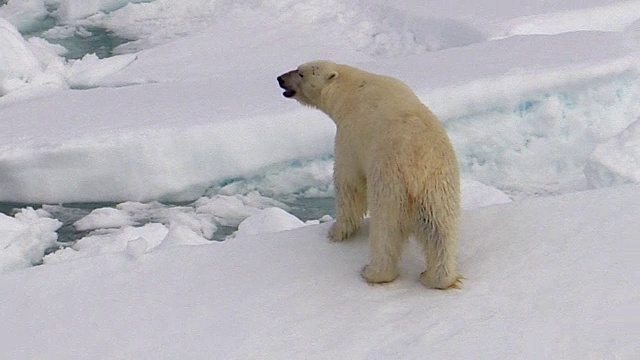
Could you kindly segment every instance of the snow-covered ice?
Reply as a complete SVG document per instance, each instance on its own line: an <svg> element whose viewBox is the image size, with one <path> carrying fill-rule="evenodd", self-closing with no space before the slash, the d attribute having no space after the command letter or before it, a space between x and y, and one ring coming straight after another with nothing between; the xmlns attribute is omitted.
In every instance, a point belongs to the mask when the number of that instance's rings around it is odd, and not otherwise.
<svg viewBox="0 0 640 360"><path fill-rule="evenodd" d="M236 236L249 235L254 235L268 233L275 233L298 228L305 226L305 223L293 215L278 207L271 207L262 210L246 218L239 224Z"/></svg>
<svg viewBox="0 0 640 360"><path fill-rule="evenodd" d="M51 218L50 214L41 209L35 210L31 207L22 209L12 217L0 213L0 273L6 271L19 269L29 267L41 262L47 248L56 244L57 237L56 231L61 225L60 221Z"/></svg>
<svg viewBox="0 0 640 360"><path fill-rule="evenodd" d="M418 250L412 247L405 252L399 280L384 286L369 286L358 277L367 257L366 230L348 243L329 243L325 238L329 224L313 225L282 233L243 235L220 243L152 250L140 257L131 242L127 251L8 273L0 277L2 326L0 336L4 356L11 358L127 358L146 359L169 358L370 358L509 358L532 359L563 357L569 359L600 358L635 359L640 353L638 338L640 273L637 260L640 225L637 216L640 189L637 185L526 200L463 213L460 264L466 278L460 291L427 290L417 281L423 266Z"/></svg>
<svg viewBox="0 0 640 360"><path fill-rule="evenodd" d="M636 120L626 129L617 135L612 137L604 143L599 144L591 154L586 167L585 173L590 184L595 187L603 187L626 183L640 183L640 120Z"/></svg>
<svg viewBox="0 0 640 360"><path fill-rule="evenodd" d="M247 37L245 47L229 39L229 32L243 34L259 23L242 30L225 17L202 32L135 54L105 59L88 57L63 63L58 78L65 86L89 90L61 91L29 101L16 102L26 90L16 90L0 98L7 106L0 108L0 146L3 150L0 167L8 175L0 179L0 200L19 202L52 202L193 200L210 188L234 179L258 176L269 168L302 160L327 159L332 153L333 124L320 113L284 101L275 87L273 77L309 56L332 56L373 70L389 73L407 80L443 120L451 134L465 176L514 192L549 193L588 189L584 171L587 159L596 146L621 132L640 117L637 48L630 45L631 33L576 32L547 36L538 35L510 37L443 50L403 56L401 66L396 58L365 54L357 48L331 49L325 39L312 39L313 49L292 59L274 54L273 44L265 40L266 33ZM255 53L266 54L258 68L250 63ZM202 46L212 38L221 39L213 46ZM39 87L26 80L24 88ZM192 55L194 47L202 50Z"/></svg>
<svg viewBox="0 0 640 360"><path fill-rule="evenodd" d="M117 228L133 224L133 222L130 218L130 216L123 211L115 208L107 208L100 208L93 211L89 214L73 224L76 229L80 231L84 231L105 228Z"/></svg>
<svg viewBox="0 0 640 360"><path fill-rule="evenodd" d="M637 263L640 234L640 130L640 4L636 1L606 0L443 1L193 0L10 0L0 7L0 203L6 214L0 214L0 343L6 358L425 358L640 358L640 275ZM416 280L423 265L414 246L406 251L399 280L386 286L368 287L357 275L367 259L366 228L350 243L332 244L325 240L331 216L334 125L323 114L282 99L275 76L316 57L327 58L404 79L443 121L455 146L462 172L463 214L460 263L466 279L461 290L443 292L425 289ZM98 33L115 41L104 52L70 57L72 42L91 41Z"/></svg>

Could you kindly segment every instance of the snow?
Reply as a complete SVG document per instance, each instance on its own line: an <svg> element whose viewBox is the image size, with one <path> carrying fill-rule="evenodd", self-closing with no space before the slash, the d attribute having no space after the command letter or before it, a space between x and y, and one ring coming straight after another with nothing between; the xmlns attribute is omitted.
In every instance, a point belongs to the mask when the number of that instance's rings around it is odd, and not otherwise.
<svg viewBox="0 0 640 360"><path fill-rule="evenodd" d="M595 187L604 187L618 184L631 183L640 183L640 120L637 120L621 133L598 145L590 156L585 170L585 174L590 184Z"/></svg>
<svg viewBox="0 0 640 360"><path fill-rule="evenodd" d="M258 191L253 191L245 195L225 195L219 194L209 197L201 197L193 203L196 213L203 214L208 214L212 216L216 222L223 226L237 226L245 219L253 215L259 214L261 210L273 207L287 208L287 205L267 197L261 196Z"/></svg>
<svg viewBox="0 0 640 360"><path fill-rule="evenodd" d="M636 48L629 46L630 33L581 31L548 36L517 36L425 53L405 52L400 67L396 58L378 52L376 45L361 47L345 43L339 54L327 45L329 39L317 38L294 59L276 55L270 40L279 34L261 30L268 25L255 20L260 11L275 11L267 7L250 10L237 9L213 25L200 32L139 53L99 60L89 55L79 60L62 61L56 80L79 91L63 91L31 101L16 101L40 85L30 82L0 98L7 106L1 107L0 145L9 147L0 160L0 168L13 176L0 180L0 200L20 202L106 202L163 200L182 201L195 199L207 189L233 179L261 174L265 169L297 161L331 157L334 128L324 115L285 101L274 86L274 77L305 59L333 54L338 59L406 79L447 125L458 152L463 172L473 179L511 191L533 193L556 193L589 188L584 173L586 160L598 144L621 132L640 116L637 57ZM247 38L242 48L228 34L237 32ZM255 53L265 54L260 67L251 65ZM301 38L316 29L316 23L301 28ZM135 160L123 165L122 160L135 154ZM281 48L298 46L285 40ZM34 165L28 169L21 167L24 162ZM47 186L43 188L41 178L47 178ZM285 8L297 15L293 6ZM208 47L212 38L220 40ZM321 186L327 188L329 176ZM40 119L53 117L45 124Z"/></svg>
<svg viewBox="0 0 640 360"><path fill-rule="evenodd" d="M134 223L124 211L114 208L100 208L95 210L94 210L89 214L73 224L76 229L80 231L84 231L105 228L117 228L128 225L132 225Z"/></svg>
<svg viewBox="0 0 640 360"><path fill-rule="evenodd" d="M640 4L636 1L620 1L618 2L599 6L595 6L587 8L559 11L552 14L540 14L524 16L509 21L510 29L508 35L553 34L575 31L622 31L638 20L637 14L640 10Z"/></svg>
<svg viewBox="0 0 640 360"><path fill-rule="evenodd" d="M30 30L34 27L47 16L46 4L41 0L22 0L18 1L14 0L9 2L5 1L5 4L0 7L0 27L5 27L2 20L6 20L21 30L26 31ZM6 41L2 41L3 46ZM4 2L0 2L1 5Z"/></svg>
<svg viewBox="0 0 640 360"><path fill-rule="evenodd" d="M123 7L129 3L136 3L141 1L115 0L60 0L56 13L56 17L63 21L67 21L75 19L85 18L100 12L110 12Z"/></svg>
<svg viewBox="0 0 640 360"><path fill-rule="evenodd" d="M1 85L0 90L0 95L5 95L11 90L12 80L16 78L20 78L27 77L31 74L40 70L38 60L27 47L26 42L15 28L5 20L0 18L0 42L3 46L3 51L0 55L0 69L2 69L0 76Z"/></svg>
<svg viewBox="0 0 640 360"><path fill-rule="evenodd" d="M505 193L495 188L479 182L471 180L463 180L461 183L461 206L463 210L470 210L487 206L508 203L512 201Z"/></svg>
<svg viewBox="0 0 640 360"><path fill-rule="evenodd" d="M245 218L239 225L235 236L254 235L266 233L275 233L298 228L305 226L305 223L293 215L278 207L269 207Z"/></svg>
<svg viewBox="0 0 640 360"><path fill-rule="evenodd" d="M98 59L95 55L89 54L78 60L65 61L59 56L67 51L60 46L52 44L40 38L34 37L27 41L20 35L15 27L4 19L0 18L0 43L4 49L0 56L0 105L63 89L72 88L79 89L96 87L102 79L122 69L135 60L135 54L129 54L106 59Z"/></svg>
<svg viewBox="0 0 640 360"><path fill-rule="evenodd" d="M366 229L350 242L335 244L325 240L329 224L313 225L282 233L240 236L220 243L149 250L141 257L131 256L133 243L128 251L8 273L0 277L2 326L0 330L0 342L5 356L35 358L252 358L420 358L428 354L434 358L475 358L479 353L494 358L636 358L640 352L636 331L640 325L638 287L640 283L636 254L640 224L637 219L640 188L636 185L525 200L463 213L460 264L466 279L460 291L427 290L417 281L424 264L413 246L405 251L399 279L389 285L369 286L357 275L367 259Z"/></svg>
<svg viewBox="0 0 640 360"><path fill-rule="evenodd" d="M640 187L640 4L636 1L605 0L519 1L362 1L274 0L242 1L11 0L0 8L0 203L16 209L0 216L0 347L7 358L425 358L569 358L638 358L640 319L638 251ZM367 286L358 275L367 258L366 227L350 242L335 244L326 241L332 205L333 125L323 114L282 98L274 77L316 57L327 58L398 77L407 82L443 122L456 149L462 173L462 230L459 262L465 279L462 289L443 292L423 288L416 279L424 265L414 244L405 251L399 280L384 286ZM128 42L115 46L105 59L91 53L68 59L68 41L90 38L100 31Z"/></svg>
<svg viewBox="0 0 640 360"><path fill-rule="evenodd" d="M100 254L113 253L121 253L127 250L131 241L137 241L143 238L147 248L153 248L159 245L167 238L168 232L167 228L161 224L157 223L150 223L145 225L136 227L128 225L124 225L116 229L102 229L78 240L71 246L55 252L44 257L44 264L50 264L68 261L75 259L87 257L93 257Z"/></svg>
<svg viewBox="0 0 640 360"><path fill-rule="evenodd" d="M29 267L38 263L41 261L47 248L55 244L57 237L56 231L62 224L57 219L52 219L49 213L41 209L35 210L31 207L22 209L12 217L0 213L0 227L1 231L0 242L0 273L13 270Z"/></svg>

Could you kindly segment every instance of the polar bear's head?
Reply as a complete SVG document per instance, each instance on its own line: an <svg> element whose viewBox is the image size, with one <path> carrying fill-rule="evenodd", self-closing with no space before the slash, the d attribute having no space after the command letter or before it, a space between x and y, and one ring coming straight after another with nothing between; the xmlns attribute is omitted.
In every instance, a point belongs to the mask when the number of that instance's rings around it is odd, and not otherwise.
<svg viewBox="0 0 640 360"><path fill-rule="evenodd" d="M338 74L338 65L332 62L326 61L312 61L299 66L298 68L281 75L277 79L280 87L284 89L283 96L295 99L303 104L317 107L323 89L337 78Z"/></svg>

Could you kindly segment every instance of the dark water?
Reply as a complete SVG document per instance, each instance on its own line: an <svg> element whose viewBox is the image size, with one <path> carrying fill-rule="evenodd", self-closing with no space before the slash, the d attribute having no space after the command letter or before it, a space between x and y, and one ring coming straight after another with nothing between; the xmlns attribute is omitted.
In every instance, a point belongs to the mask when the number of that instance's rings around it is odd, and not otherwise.
<svg viewBox="0 0 640 360"><path fill-rule="evenodd" d="M56 219L62 222L63 225L57 230L59 243L71 243L88 235L92 231L78 231L73 227L73 223L89 214L92 210L105 207L115 207L118 203L71 203L49 208L46 210ZM294 215L303 221L313 220L317 220L326 215L335 216L334 205L334 198L300 198L281 202L289 206L288 212ZM5 214L11 216L23 208L30 207L37 209L42 208L42 204L28 204L22 203L0 202L0 212ZM230 226L223 226L216 224L218 228L214 236L213 240L221 241L236 231L238 227ZM188 206L188 203L166 203L163 205L174 206ZM138 225L143 225L148 222L153 222L152 218L147 221L143 221Z"/></svg>
<svg viewBox="0 0 640 360"><path fill-rule="evenodd" d="M61 45L67 49L66 53L61 55L67 59L79 59L88 54L95 54L100 58L106 58L114 55L114 49L118 46L135 39L129 39L118 36L111 30L100 27L57 23L59 22L53 15L57 9L57 3L46 4L48 15L38 21L28 24L22 24L20 30L21 34L26 38L39 37L46 39L50 43ZM8 2L0 0L0 7ZM46 32L53 29L54 31L48 33ZM64 33L67 36L60 36Z"/></svg>
<svg viewBox="0 0 640 360"><path fill-rule="evenodd" d="M283 202L290 207L289 212L304 221L311 220L316 220L326 215L329 215L335 218L335 208L334 204L335 200L333 197L326 197L322 198L298 198L293 201L287 202Z"/></svg>
<svg viewBox="0 0 640 360"><path fill-rule="evenodd" d="M85 236L87 232L79 232L71 225L76 221L89 214L92 210L103 207L115 207L116 203L74 203L72 204L65 204L64 209L60 209L57 211L51 211L52 216L64 224L57 230L59 242L72 242ZM42 204L28 204L24 203L0 202L0 212L5 214L11 216L18 212L23 208L30 207L34 209L42 208Z"/></svg>
<svg viewBox="0 0 640 360"><path fill-rule="evenodd" d="M72 37L61 39L48 39L49 42L55 43L63 46L69 51L63 55L68 59L79 59L88 54L93 53L99 58L106 58L114 55L113 50L120 45L128 42L131 40L118 37L110 31L106 29L94 27L85 27L75 33Z"/></svg>
<svg viewBox="0 0 640 360"><path fill-rule="evenodd" d="M57 19L53 16L57 10L58 3L45 3L49 15L39 21L27 25L19 30L25 38L37 36L45 39L49 42L55 44L59 44L67 49L67 53L62 55L67 59L79 59L88 54L95 54L99 58L106 58L114 55L114 49L121 45L136 39L125 38L117 35L112 30L95 26L89 26L70 23L59 23ZM63 37L54 34L60 35L61 32L70 34ZM101 11L108 14L111 11ZM54 31L47 33L47 31L53 29ZM151 0L138 2L151 2ZM0 0L1 6L3 0Z"/></svg>
<svg viewBox="0 0 640 360"><path fill-rule="evenodd" d="M49 16L28 28L22 29L22 34L27 38L36 36L44 38L51 43L60 45L66 48L67 52L62 56L68 59L79 59L88 54L94 54L99 58L106 58L114 55L114 49L118 46L133 40L120 37L107 29L89 26L83 26L73 27L71 36L62 38L52 37L48 37L45 32L58 26L55 18Z"/></svg>

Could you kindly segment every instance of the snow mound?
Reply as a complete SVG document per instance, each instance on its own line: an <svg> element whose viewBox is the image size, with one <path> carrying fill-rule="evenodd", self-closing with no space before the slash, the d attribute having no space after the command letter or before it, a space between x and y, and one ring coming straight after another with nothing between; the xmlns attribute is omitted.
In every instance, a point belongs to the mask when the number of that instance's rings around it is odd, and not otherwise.
<svg viewBox="0 0 640 360"><path fill-rule="evenodd" d="M632 123L629 127L619 134L611 138L602 144L598 145L589 157L585 170L585 174L591 186L596 187L603 187L617 185L627 183L640 183L640 120Z"/></svg>
<svg viewBox="0 0 640 360"><path fill-rule="evenodd" d="M199 234L187 225L171 225L167 235L159 245L158 248L162 249L174 247L179 246L188 246L201 245L209 243L210 241L204 238Z"/></svg>
<svg viewBox="0 0 640 360"><path fill-rule="evenodd" d="M426 96L443 120L456 150L462 172L466 176L501 189L523 193L555 193L589 188L585 174L586 161L597 145L617 135L640 117L640 103L636 100L640 97L639 74L632 58L559 72L551 71L544 74L510 74L497 81L469 83L438 90ZM455 99L475 99L466 104L462 103L457 107L443 105L450 103L451 94L455 94ZM528 89L526 81L541 89ZM521 95L513 97L516 92Z"/></svg>
<svg viewBox="0 0 640 360"><path fill-rule="evenodd" d="M239 225L235 236L252 235L266 233L274 233L294 229L305 226L305 223L293 215L280 208L275 207L271 207L262 210L257 213L250 216L243 220Z"/></svg>
<svg viewBox="0 0 640 360"><path fill-rule="evenodd" d="M84 231L105 228L115 228L134 224L133 221L128 214L121 210L113 208L100 208L92 211L91 213L74 223L74 227L79 231Z"/></svg>
<svg viewBox="0 0 640 360"><path fill-rule="evenodd" d="M246 218L259 213L263 209L274 207L288 209L288 206L276 200L261 195L256 191L252 191L247 194L226 195L218 194L211 197L202 197L194 202L195 211L199 214L208 214L212 216L214 221L223 226L237 226Z"/></svg>
<svg viewBox="0 0 640 360"><path fill-rule="evenodd" d="M58 0L59 2L55 15L61 22L68 22L71 20L85 18L100 13L110 12L123 7L129 3L138 3L146 0L63 0Z"/></svg>
<svg viewBox="0 0 640 360"><path fill-rule="evenodd" d="M584 31L622 31L628 27L640 18L640 4L636 1L616 1L609 4L579 9L574 9L542 14L531 15L520 17L507 21L505 25L509 36L520 35L545 34L555 34L567 32Z"/></svg>
<svg viewBox="0 0 640 360"><path fill-rule="evenodd" d="M309 0L302 1L284 0L269 0L231 3L224 1L201 0L185 2L177 2L169 0L143 1L128 1L112 0L92 1L64 0L54 15L61 23L105 28L122 37L135 40L119 47L119 52L132 52L164 43L169 40L233 18L236 22L245 22L251 27L263 22L266 16L273 26L286 26L297 31L316 33L334 41L342 41L345 45L373 56L396 56L465 45L485 40L487 36L469 24L455 19L441 18L427 19L407 14L386 6L354 0L343 1Z"/></svg>
<svg viewBox="0 0 640 360"><path fill-rule="evenodd" d="M0 1L0 21L6 20L23 32L28 32L38 27L38 23L42 21L47 15L47 10L43 0L15 0L11 1ZM3 46L3 53L6 49ZM0 23L0 27L4 26Z"/></svg>
<svg viewBox="0 0 640 360"><path fill-rule="evenodd" d="M40 38L34 37L26 41L15 27L4 19L0 18L0 46L3 50L0 54L0 105L11 103L41 94L69 88L90 88L98 86L99 82L106 77L121 70L130 64L136 59L136 55L125 55L104 59L99 59L94 55L87 55L81 59L67 61L60 57L66 50L60 46L51 44Z"/></svg>
<svg viewBox="0 0 640 360"><path fill-rule="evenodd" d="M505 193L493 187L477 181L462 179L461 184L461 206L463 210L469 210L494 205L509 203L511 200Z"/></svg>
<svg viewBox="0 0 640 360"><path fill-rule="evenodd" d="M200 238L209 239L213 239L217 226L210 214L204 213L198 213L193 206L173 206L162 204L158 202L142 203L129 201L116 205L116 208L124 213L137 224L144 224L150 222L157 222L163 224L171 230L175 227L182 229L188 229ZM182 232L187 230L178 230Z"/></svg>
<svg viewBox="0 0 640 360"><path fill-rule="evenodd" d="M57 264L85 258L90 258L105 254L125 254L133 259L138 260L151 251L176 247L202 245L211 242L187 225L177 224L166 226L160 223L147 223L141 226L134 226L128 225L117 228L103 228L92 231L89 235L85 236L71 244L64 244L66 247L45 256L42 260L45 265Z"/></svg>
<svg viewBox="0 0 640 360"><path fill-rule="evenodd" d="M57 236L56 230L63 224L59 221L51 218L49 213L41 209L37 210L30 208L22 209L12 217L0 213L0 273L6 271L14 270L29 267L40 262L46 250L51 247L56 245Z"/></svg>
<svg viewBox="0 0 640 360"><path fill-rule="evenodd" d="M263 1L264 11L272 13L277 22L298 27L310 32L325 35L332 39L346 39L349 45L357 50L372 56L392 57L413 54L465 45L485 40L486 36L481 31L466 23L453 19L424 18L410 15L392 8L355 0L345 1L329 1L309 0L301 2L293 0Z"/></svg>
<svg viewBox="0 0 640 360"><path fill-rule="evenodd" d="M0 17L0 45L3 49L0 55L0 96L4 96L24 82L33 81L33 77L42 71L39 61L29 48L27 43L22 37L15 27L5 20Z"/></svg>
<svg viewBox="0 0 640 360"><path fill-rule="evenodd" d="M124 226L117 229L101 229L93 232L89 235L78 240L71 246L48 255L44 259L44 264L58 263L71 260L88 257L93 257L100 254L125 252L129 246L129 242L142 238L144 239L147 246L147 250L154 248L161 244L167 236L168 232L167 228L161 224L157 223L149 223L142 226Z"/></svg>

